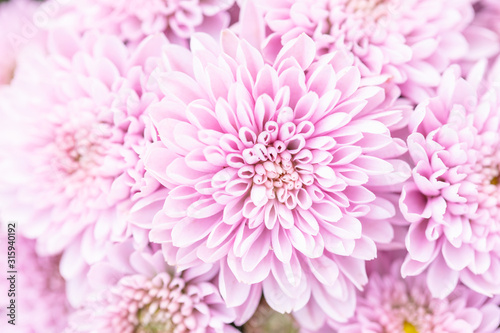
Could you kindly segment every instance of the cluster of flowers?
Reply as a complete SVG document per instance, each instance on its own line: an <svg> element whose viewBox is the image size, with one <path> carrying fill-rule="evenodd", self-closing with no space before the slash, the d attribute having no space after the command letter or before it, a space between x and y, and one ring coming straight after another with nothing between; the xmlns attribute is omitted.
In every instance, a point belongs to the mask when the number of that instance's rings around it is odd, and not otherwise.
<svg viewBox="0 0 500 333"><path fill-rule="evenodd" d="M281 332L355 333L500 332L500 1L494 0L293 0L11 0L0 4L0 206L2 223L17 223L18 317L14 327L5 320L6 279L0 281L0 331L56 333Z"/></svg>

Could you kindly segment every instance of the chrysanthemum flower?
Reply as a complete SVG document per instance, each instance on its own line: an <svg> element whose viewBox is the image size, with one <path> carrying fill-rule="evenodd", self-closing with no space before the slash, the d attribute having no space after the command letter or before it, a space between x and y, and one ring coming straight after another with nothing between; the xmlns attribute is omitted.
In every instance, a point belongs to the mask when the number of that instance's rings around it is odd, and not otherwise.
<svg viewBox="0 0 500 333"><path fill-rule="evenodd" d="M65 282L59 273L59 267L60 256L42 257L38 256L35 251L35 241L24 238L20 235L16 235L14 246L15 250L8 252L15 252L15 260L8 263L13 267L7 266L7 255L8 251L7 235L1 238L2 270L3 274L0 283L2 296L0 314L2 318L0 325L2 332L36 333L34 332L59 333L66 327L69 315L73 311L67 300L65 291L66 287ZM15 299L15 318L8 317L10 311L8 308L10 299ZM15 287L11 289L10 282L7 278L14 274ZM1 224L2 229L7 231L7 224ZM14 319L15 326L8 323L10 319ZM16 271L17 273L11 274L7 271Z"/></svg>
<svg viewBox="0 0 500 333"><path fill-rule="evenodd" d="M413 132L408 139L409 151L414 164L412 181L404 187L400 201L401 210L411 224L406 240L408 255L402 268L403 275L416 275L428 268L427 281L433 296L443 298L452 292L459 280L471 288L487 295L500 293L500 263L499 176L500 158L499 149L500 105L498 84L492 84L489 89L477 85L483 75L474 69L469 76L473 85L461 78L458 67L453 67L445 72L436 96L419 104L412 117L410 128ZM477 95L476 90L487 92Z"/></svg>
<svg viewBox="0 0 500 333"><path fill-rule="evenodd" d="M96 29L104 33L118 36L121 40L132 44L136 44L149 35L160 33L165 33L170 42L186 44L191 35L197 31L217 34L223 29L229 26L230 18L228 11L234 4L236 0L216 0L210 1L196 0L96 0L83 2L74 0L69 2L68 6L63 7L56 24L70 25L81 31Z"/></svg>
<svg viewBox="0 0 500 333"><path fill-rule="evenodd" d="M37 252L42 255L53 255L71 247L62 263L67 263L69 270L74 271L80 261L91 263L101 258L107 241L119 241L129 236L136 227L128 222L150 223L152 216L148 216L147 210L154 201L158 182L144 176L144 168L138 157L147 143L151 141L144 109L157 98L155 93L146 91L149 73L156 67L161 48L167 42L163 36L151 36L132 52L118 38L90 33L79 39L67 31L54 31L49 37L46 54L37 52L18 63L18 74L24 77L23 83L11 87L15 94L9 101L14 110L2 110L16 120L6 118L2 125L15 128L14 135L2 144L2 151L8 151L8 161L2 161L2 191L9 190L8 196L1 200L6 218L20 221L20 231L28 237L37 239ZM139 237L143 234L143 242L147 242L147 234L138 231L135 235ZM141 218L136 218L135 210L141 211Z"/></svg>
<svg viewBox="0 0 500 333"><path fill-rule="evenodd" d="M229 325L234 319L234 311L226 307L217 288L211 281L217 276L217 267L209 264L202 265L181 272L167 265L161 252L146 248L142 251L135 251L131 241L113 246L104 260L93 265L88 273L88 280L93 288L85 304L71 319L71 332L122 333L171 332L175 333L192 332L198 333L239 332Z"/></svg>
<svg viewBox="0 0 500 333"><path fill-rule="evenodd" d="M338 333L352 333L365 332L378 333L393 332L416 333L432 332L455 333L495 333L500 332L500 297L488 298L469 289L463 285L459 285L454 292L444 299L433 298L426 287L425 274L417 277L410 277L402 279L400 273L400 261L396 261L391 265L387 263L382 265L378 259L372 263L382 266L385 270L378 267L369 274L369 281L363 292L359 293L356 312L347 324L335 325Z"/></svg>
<svg viewBox="0 0 500 333"><path fill-rule="evenodd" d="M443 1L423 0L300 0L266 1L257 1L265 16L265 22L272 32L270 39L285 43L302 33L306 33L315 39L323 53L341 49L352 52L355 56L355 63L363 75L386 74L401 86L403 93L417 101L427 93L425 88L438 86L441 72L453 61L466 55L468 47L461 30L473 19L473 11L470 0L449 0Z"/></svg>
<svg viewBox="0 0 500 333"><path fill-rule="evenodd" d="M386 96L382 87L361 82L359 71L345 54L339 52L328 55L313 63L316 54L314 42L304 34L286 44L277 54L273 62L265 62L259 50L229 31L223 31L220 46L206 34L197 35L191 42L192 55L179 55L167 50L165 60L173 71L158 75L165 97L148 109L161 139L151 145L145 157L146 169L170 191L163 208L154 218L150 239L163 245L168 261L184 267L221 260L223 280L221 286L222 294L232 306L243 304L252 290L251 285L263 282L264 295L270 306L282 312L302 308L312 295L330 316L345 318L354 311L353 290L365 284L364 261L376 257L376 242L390 242L393 230L389 221L395 213L392 192L409 176L409 166L397 159L406 149L402 141L392 138L390 131L403 120L403 108L392 105L395 96ZM330 286L325 296L322 284Z"/></svg>

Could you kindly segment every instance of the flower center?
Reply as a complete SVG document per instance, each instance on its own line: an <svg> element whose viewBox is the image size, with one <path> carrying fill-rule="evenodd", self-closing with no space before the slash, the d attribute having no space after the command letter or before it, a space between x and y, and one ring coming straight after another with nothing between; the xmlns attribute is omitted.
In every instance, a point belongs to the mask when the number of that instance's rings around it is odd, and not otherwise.
<svg viewBox="0 0 500 333"><path fill-rule="evenodd" d="M295 169L289 153L284 152L273 161L267 160L269 161L262 162L255 165L255 175L253 179L254 184L259 185L264 185L267 189L266 194L270 200L276 198L281 202L285 202L289 194L288 192L302 188L303 184L299 174Z"/></svg>
<svg viewBox="0 0 500 333"><path fill-rule="evenodd" d="M473 166L471 174L469 176L469 180L479 185L480 192L480 196L482 196L481 202L486 204L487 207L500 203L500 191L498 186L500 183L500 152L492 151L497 148L488 147L484 153L479 158L480 162Z"/></svg>
<svg viewBox="0 0 500 333"><path fill-rule="evenodd" d="M393 0L348 0L345 10L355 18L361 20L366 29L373 30L377 24L384 24L390 15L394 14L395 6Z"/></svg>
<svg viewBox="0 0 500 333"><path fill-rule="evenodd" d="M183 289L185 285L182 279L173 278L167 273L160 273L150 280L144 279L144 276L133 276L121 281L120 285L113 292L118 298L117 304L112 304L111 311L115 314L122 318L122 320L113 320L111 323L116 332L132 331L131 326L134 333L159 333L188 332L196 326L196 320L192 313L196 300L184 294ZM143 287L136 287L143 284Z"/></svg>
<svg viewBox="0 0 500 333"><path fill-rule="evenodd" d="M387 1L384 0L348 0L347 5L346 3L346 8L348 12L355 13L370 14L374 12L377 8L378 7L382 5Z"/></svg>
<svg viewBox="0 0 500 333"><path fill-rule="evenodd" d="M137 316L139 320L139 324L135 327L134 333L173 333L176 327L171 319L163 320L161 313L161 311L157 309L152 315L150 311L150 306L139 309Z"/></svg>
<svg viewBox="0 0 500 333"><path fill-rule="evenodd" d="M403 325L403 329L404 333L418 333L418 332L414 325L410 323L407 321L405 321Z"/></svg>
<svg viewBox="0 0 500 333"><path fill-rule="evenodd" d="M60 155L55 160L57 164L55 168L68 174L72 174L80 170L88 171L100 165L102 159L106 153L103 143L103 133L99 130L91 129L83 127L75 129L63 127L56 136L55 141L57 155Z"/></svg>
<svg viewBox="0 0 500 333"><path fill-rule="evenodd" d="M237 173L243 178L251 178L254 187L258 187L259 202L275 199L291 208L296 206L296 196L299 190L313 183L313 167L310 163L313 157L311 151L304 149L306 141L302 131L308 124L298 128L291 122L279 125L273 121L269 121L262 132L257 136L254 132L248 129L242 129L239 134L243 144L249 148L244 149L241 156L245 164Z"/></svg>

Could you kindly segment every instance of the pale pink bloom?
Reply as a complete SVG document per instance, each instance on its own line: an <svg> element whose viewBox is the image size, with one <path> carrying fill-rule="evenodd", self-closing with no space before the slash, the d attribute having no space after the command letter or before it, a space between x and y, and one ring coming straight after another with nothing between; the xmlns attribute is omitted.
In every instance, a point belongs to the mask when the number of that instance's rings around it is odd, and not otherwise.
<svg viewBox="0 0 500 333"><path fill-rule="evenodd" d="M117 0L99 0L85 1L71 0L68 5L62 8L55 25L71 26L80 31L96 29L104 33L115 35L127 43L136 44L149 35L160 33L165 33L170 42L186 44L194 32L205 32L217 35L224 28L229 27L231 17L228 11L234 4L235 0Z"/></svg>
<svg viewBox="0 0 500 333"><path fill-rule="evenodd" d="M73 311L66 298L65 283L59 272L60 256L41 257L36 254L35 247L35 242L16 234L14 246L14 251L8 249L7 228L7 223L1 224L2 230L1 246L2 262L2 279L0 280L1 304L0 314L2 319L0 323L0 331L8 333L12 332L19 333L60 333L66 327L69 315ZM15 299L16 312L15 326L8 324L10 309L6 309L11 299ZM10 282L7 278L14 274L16 287L11 288ZM12 256L15 251L15 257L14 261L7 262L7 255ZM12 275L9 271L17 272ZM9 296L10 292L16 295ZM14 266L10 268L7 263Z"/></svg>
<svg viewBox="0 0 500 333"><path fill-rule="evenodd" d="M500 263L499 176L500 156L499 152L500 134L500 93L498 80L486 90L480 69L487 66L477 66L469 75L469 80L472 84L461 78L458 67L452 67L444 74L436 96L419 104L411 118L410 127L413 133L408 138L409 152L414 163L413 178L404 188L400 200L400 207L407 220L411 223L406 240L408 254L402 268L403 276L420 274L428 268L427 283L434 297L444 298L453 291L459 280L475 291L489 295L500 293Z"/></svg>
<svg viewBox="0 0 500 333"><path fill-rule="evenodd" d="M239 332L229 325L234 319L234 311L226 307L213 280L216 279L218 267L206 264L182 271L178 271L173 267L167 265L160 250L155 251L148 247L140 251L135 251L132 242L127 242L115 245L108 251L105 260L92 265L88 275L88 281L92 286L92 292L88 294L87 302L72 318L69 332L123 333L170 332L176 333L191 332L200 333Z"/></svg>
<svg viewBox="0 0 500 333"><path fill-rule="evenodd" d="M459 285L452 294L443 299L433 298L426 286L426 278L425 274L415 277L401 278L400 271L401 261L390 261L382 255L382 260L378 259L369 264L379 266L369 272L369 281L364 290L358 293L356 313L346 324L332 323L338 333L380 333L399 332L410 333L423 332L462 333L500 333L500 297L488 298L469 289L463 285ZM443 274L442 279L447 279Z"/></svg>
<svg viewBox="0 0 500 333"><path fill-rule="evenodd" d="M364 262L376 256L377 243L391 242L393 231L390 221L395 214L395 201L401 184L409 175L408 165L397 158L407 150L403 141L391 137L391 131L404 122L405 105L392 105L400 91L391 90L395 95L385 95L385 89L360 79L360 72L343 52L332 53L313 63L316 56L314 41L304 34L290 41L283 48L263 50L268 59L274 51L274 61L265 61L260 51L228 31L223 31L220 45L206 34L195 35L191 43L192 53L166 48L165 59L170 72L159 74L160 84L165 96L159 103L151 105L149 110L160 139L152 145L145 156L146 170L170 190L162 210L154 218L150 239L162 244L167 260L181 267L189 267L204 262L221 262L221 293L231 307L246 304L249 296L254 304L261 283L269 306L281 312L303 308L310 298L315 300L330 317L347 318L354 310L354 290L365 284Z"/></svg>
<svg viewBox="0 0 500 333"><path fill-rule="evenodd" d="M10 2L0 2L0 48L1 52L0 63L0 91L3 87L2 86L9 84L14 77L16 65L16 59L19 53L29 42L40 37L35 31L27 30L34 26L31 21L33 13L37 7L37 3L30 0L11 0ZM29 32L29 38L26 37L26 32ZM32 26L27 28L28 24Z"/></svg>
<svg viewBox="0 0 500 333"><path fill-rule="evenodd" d="M417 101L427 94L427 90L438 85L441 72L453 61L462 58L468 51L468 45L462 31L472 19L474 13L470 0L446 0L442 1L428 0L287 0L271 1L259 0L257 4L265 17L266 26L271 30L270 40L285 43L302 33L306 33L317 41L320 52L329 52L337 50L346 50L355 54L355 64L360 70L363 76L386 74L396 83L401 86L403 94Z"/></svg>
<svg viewBox="0 0 500 333"><path fill-rule="evenodd" d="M42 255L58 254L65 250L62 270L65 278L71 278L70 273L82 269L84 262L91 263L102 257L107 242L123 240L132 234L145 245L148 235L137 226L151 222L152 216L148 211L155 202L155 192L160 185L153 179L144 175L144 167L139 157L153 134L147 124L148 117L144 112L147 106L157 99L156 93L147 91L150 74L155 67L166 39L159 35L148 38L132 51L116 37L89 33L80 38L67 31L52 31L45 49L23 57L18 64L18 74L24 78L22 84L11 84L12 96L7 100L3 111L11 117L3 119L3 126L10 128L11 136L1 143L3 153L8 152L8 160L2 161L1 188L9 194L1 200L5 217L20 221L20 230L26 237L37 239L37 252Z"/></svg>

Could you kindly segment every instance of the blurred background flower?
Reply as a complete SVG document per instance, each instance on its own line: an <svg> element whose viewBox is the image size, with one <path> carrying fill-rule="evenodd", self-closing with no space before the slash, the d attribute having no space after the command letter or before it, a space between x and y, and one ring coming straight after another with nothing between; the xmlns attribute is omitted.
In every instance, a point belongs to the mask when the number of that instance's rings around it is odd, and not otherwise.
<svg viewBox="0 0 500 333"><path fill-rule="evenodd" d="M421 332L491 333L500 332L500 301L499 297L489 298L473 291L461 284L450 295L443 299L433 298L426 285L426 275L422 274L417 277L410 277L403 279L400 274L402 258L391 254L383 254L381 258L369 263L369 282L363 292L358 293L356 313L346 324L331 324L337 328L337 333L371 332L375 333L394 332L414 333Z"/></svg>
<svg viewBox="0 0 500 333"><path fill-rule="evenodd" d="M403 214L411 223L406 240L408 255L402 267L403 276L420 274L428 268L428 284L433 296L443 298L451 293L459 280L474 290L489 296L500 293L500 259L499 255L500 235L498 215L499 203L499 140L500 110L498 86L493 85L482 94L476 94L477 87L461 78L459 67L451 67L444 74L436 96L419 104L412 115L410 127L413 133L408 137L409 152L414 163L412 181L404 187L400 201ZM469 76L482 78L481 68L477 67Z"/></svg>
<svg viewBox="0 0 500 333"><path fill-rule="evenodd" d="M229 324L234 320L234 311L226 307L213 280L216 276L218 268L212 265L202 265L183 271L176 271L174 267L169 267L165 262L161 251L155 251L148 247L140 251L134 250L132 242L128 241L111 247L104 260L91 266L88 277L92 289L83 305L72 317L69 331L76 332L117 333L139 333L164 332L181 333L185 332L210 333L220 332L229 333L239 332Z"/></svg>

